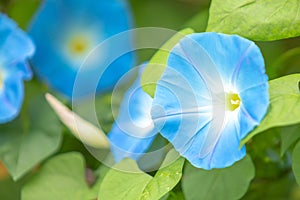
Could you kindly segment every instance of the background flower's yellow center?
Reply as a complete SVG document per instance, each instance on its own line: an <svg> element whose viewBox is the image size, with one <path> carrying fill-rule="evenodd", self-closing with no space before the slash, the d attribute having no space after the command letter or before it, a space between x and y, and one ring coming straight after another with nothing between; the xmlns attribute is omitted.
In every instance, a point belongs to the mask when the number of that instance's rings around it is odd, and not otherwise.
<svg viewBox="0 0 300 200"><path fill-rule="evenodd" d="M2 90L4 84L3 83L4 79L3 81L3 75L1 71L1 68L0 70L0 90Z"/></svg>
<svg viewBox="0 0 300 200"><path fill-rule="evenodd" d="M81 55L86 54L86 53L89 49L89 43L87 39L83 37L75 37L71 39L69 46L70 50L72 54Z"/></svg>
<svg viewBox="0 0 300 200"><path fill-rule="evenodd" d="M233 111L237 109L240 105L241 101L239 96L237 95L239 94L233 93L227 93L226 96L226 108L231 111Z"/></svg>

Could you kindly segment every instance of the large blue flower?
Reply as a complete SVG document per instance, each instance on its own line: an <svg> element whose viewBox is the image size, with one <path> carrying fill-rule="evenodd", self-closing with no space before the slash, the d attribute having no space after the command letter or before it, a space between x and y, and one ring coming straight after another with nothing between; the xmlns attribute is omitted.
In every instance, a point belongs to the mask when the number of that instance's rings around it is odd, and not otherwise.
<svg viewBox="0 0 300 200"><path fill-rule="evenodd" d="M247 135L252 129L260 123L266 112L269 104L268 85L268 78L265 73L264 62L259 48L252 42L236 35L229 35L214 33L198 33L189 35L181 40L172 50L168 59L168 65L157 85L157 88L153 102L152 115L155 126L161 128L161 134L170 141L178 152L189 160L194 166L206 169L228 167L246 155L245 147L239 148L241 139Z"/></svg>
<svg viewBox="0 0 300 200"><path fill-rule="evenodd" d="M32 75L31 71L27 64L27 59L34 54L34 46L32 42L24 32L18 28L16 23L10 19L5 15L0 13L0 123L5 123L14 119L18 114L21 108L24 96L23 80L27 80L31 79Z"/></svg>
<svg viewBox="0 0 300 200"><path fill-rule="evenodd" d="M141 67L138 77L132 86L128 90L125 95L123 99L120 107L119 114L113 125L111 130L108 135L110 142L111 148L115 161L118 162L124 158L127 157L137 160L148 149L157 135L157 131L154 126L150 113L153 100L148 94L143 91L140 84L140 79L142 71L144 67Z"/></svg>
<svg viewBox="0 0 300 200"><path fill-rule="evenodd" d="M132 21L127 3L123 0L111 0L107 1L91 0L45 0L40 7L29 29L29 32L37 46L37 52L32 60L33 66L38 76L50 86L70 98L72 97L73 88L77 73L87 55L99 44L108 38L131 28ZM98 49L97 52L84 63L84 69L80 71L83 73L85 78L76 94L78 96L82 96L89 95L90 91L85 89L89 86L90 78L100 70L106 70L97 88L97 92L102 92L112 88L118 79L134 65L134 57L132 53L122 55L107 68L106 63L112 53L127 49L132 47L132 39L130 34L118 38L117 42L111 42Z"/></svg>

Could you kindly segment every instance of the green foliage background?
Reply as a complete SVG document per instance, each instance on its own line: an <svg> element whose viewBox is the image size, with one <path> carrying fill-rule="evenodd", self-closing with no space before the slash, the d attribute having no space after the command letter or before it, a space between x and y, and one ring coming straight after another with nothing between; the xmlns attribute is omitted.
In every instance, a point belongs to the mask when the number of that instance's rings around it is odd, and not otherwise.
<svg viewBox="0 0 300 200"><path fill-rule="evenodd" d="M249 155L230 169L208 171L198 170L186 163L182 178L174 176L171 182L164 183L156 177L161 171L152 176L145 173L141 174L137 177L127 177L128 174L119 174L106 168L93 158L81 143L74 138L66 128L62 127L58 120L42 98L42 94L47 91L46 87L36 80L26 83L26 98L22 112L19 118L10 124L0 126L0 159L9 169L11 176L7 175L1 166L0 171L0 199L7 200L13 200L21 198L25 200L44 199L94 199L98 197L98 191L105 190L108 194L104 192L99 195L100 199L113 198L107 189L119 187L116 183L109 181L121 177L125 180L134 180L125 183L124 188L132 187L137 191L131 199L141 199L145 191L156 191L157 198L163 195L162 199L175 200L186 199L190 200L205 199L243 199L247 200L262 199L300 199L300 172L300 155L299 94L297 97L297 83L300 79L299 75L279 83L281 84L273 90L274 99L287 93L295 94L290 101L294 104L292 115L277 119L281 121L287 120L286 127L270 126L258 132L264 132L252 138L247 138L247 151ZM191 28L198 32L205 31L208 23L208 31L217 31L229 33L236 33L255 40L264 55L267 73L271 79L294 73L300 73L300 37L289 38L300 35L300 15L293 16L299 9L300 1L292 0L284 5L284 1L272 0L259 1L259 6L251 7L255 1L249 0L213 0L210 14L216 16L208 21L209 7L211 2L207 0L130 0L135 20L136 27L154 26L180 30L187 28ZM16 20L23 29L28 25L29 21L41 0L0 0L0 10ZM110 94L97 98L96 110L100 113L106 113L98 118L104 130L108 131L113 121L111 111L107 109L110 105ZM138 54L140 63L149 60L154 53L154 50L139 50ZM267 24L278 24L278 29L275 36L267 29L266 20L273 12L275 16ZM168 185L169 190L163 192L157 188L155 181ZM177 171L183 164L183 160L178 160L171 170ZM131 186L136 180L140 181L139 188ZM285 88L295 84L290 93ZM37 111L33 105L38 105L41 109ZM267 6L270 13L263 13ZM129 159L125 164L134 165ZM92 172L88 176L85 168ZM123 193L117 190L116 194L122 195ZM224 9L228 14L223 17ZM269 84L276 86L276 81ZM276 111L274 118L280 114ZM292 24L289 19L295 19ZM251 166L255 165L255 172ZM279 110L288 109L280 107ZM106 181L111 175L112 179ZM47 117L42 113L48 113ZM85 178L89 180L87 184ZM295 121L289 124L291 120Z"/></svg>

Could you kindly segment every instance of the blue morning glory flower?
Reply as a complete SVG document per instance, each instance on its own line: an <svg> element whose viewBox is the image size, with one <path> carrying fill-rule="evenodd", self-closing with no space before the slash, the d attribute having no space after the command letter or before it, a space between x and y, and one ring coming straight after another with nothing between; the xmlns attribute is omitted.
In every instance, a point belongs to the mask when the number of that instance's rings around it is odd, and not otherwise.
<svg viewBox="0 0 300 200"><path fill-rule="evenodd" d="M86 90L89 86L90 78L100 70L105 71L97 88L97 92L103 92L112 88L119 78L134 65L134 57L133 53L129 53L122 55L107 67L104 63L109 59L112 52L120 51L125 48L132 47L132 39L130 34L118 38L118 42L114 42L110 43L98 51L86 61L85 59L95 47L105 40L119 33L127 30L131 28L132 22L129 7L125 0L111 0L107 1L91 0L45 0L40 7L29 28L29 32L36 44L37 51L32 60L33 67L38 76L51 87L70 98L72 97L73 88L77 73L84 62L84 67L83 71L85 79L76 95L80 97L90 95L91 91Z"/></svg>
<svg viewBox="0 0 300 200"><path fill-rule="evenodd" d="M119 114L113 125L111 130L108 134L109 139L112 153L116 162L118 162L124 158L127 157L137 160L142 156L145 151L147 151L150 146L158 133L154 126L150 113L153 100L147 93L145 93L141 87L140 80L141 75L144 67L141 67L138 77L131 87L127 91L123 99L120 107Z"/></svg>
<svg viewBox="0 0 300 200"><path fill-rule="evenodd" d="M245 147L240 148L240 142L254 127L258 125L266 113L269 104L268 85L268 78L265 71L263 58L259 49L253 42L236 35L229 35L214 33L196 33L183 38L172 50L168 59L168 65L157 85L155 96L153 101L152 116L155 126L159 128L162 135L171 142L178 152L195 166L204 169L223 168L231 165L245 156L246 152Z"/></svg>
<svg viewBox="0 0 300 200"><path fill-rule="evenodd" d="M33 55L34 51L34 46L32 42L28 37L22 30L18 28L17 24L5 15L0 13L0 124L8 122L12 120L17 116L20 111L22 104L24 96L24 91L23 80L30 80L32 76L31 71L27 63L27 59Z"/></svg>

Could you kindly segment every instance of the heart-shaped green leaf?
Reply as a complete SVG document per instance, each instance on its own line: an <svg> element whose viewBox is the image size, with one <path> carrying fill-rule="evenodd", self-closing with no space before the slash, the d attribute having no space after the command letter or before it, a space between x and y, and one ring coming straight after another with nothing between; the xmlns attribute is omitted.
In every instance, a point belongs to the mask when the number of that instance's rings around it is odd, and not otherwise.
<svg viewBox="0 0 300 200"><path fill-rule="evenodd" d="M46 158L56 152L60 146L62 138L61 131L61 125L58 119L46 102L42 94L35 95L27 95L31 97L26 100L28 105L24 105L24 108L21 113L19 118L12 122L0 126L0 158L12 176L14 180L17 180Z"/></svg>
<svg viewBox="0 0 300 200"><path fill-rule="evenodd" d="M130 159L125 159L120 162L113 167L107 174L104 179L101 185L99 193L99 199L121 200L138 200L142 199L153 200L159 199L169 192L172 188L176 186L180 179L182 174L182 168L184 163L184 159L178 155L179 154L172 149L167 155L162 165L163 168L159 169L155 176L153 177L140 170L137 165L136 162ZM168 162L169 166L165 166ZM171 162L175 157L176 159Z"/></svg>
<svg viewBox="0 0 300 200"><path fill-rule="evenodd" d="M23 187L22 192L22 200L52 200L56 199L71 200L89 200L96 199L97 193L94 193L92 189L89 188L85 180L85 163L84 159L81 154L77 153L67 153L55 157L49 160L33 178Z"/></svg>
<svg viewBox="0 0 300 200"><path fill-rule="evenodd" d="M264 41L277 40L286 38L295 37L300 35L300 0L222 0L212 0L207 31L221 32L229 34L237 34L253 40L259 40Z"/></svg>
<svg viewBox="0 0 300 200"><path fill-rule="evenodd" d="M254 166L249 156L246 156L244 159L236 163L232 166L227 168L221 169L205 170L196 168L191 165L186 165L182 181L182 186L183 190L186 200L212 200L235 199L239 199L246 193L251 180L254 178L255 172Z"/></svg>

